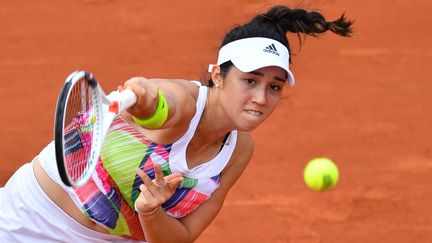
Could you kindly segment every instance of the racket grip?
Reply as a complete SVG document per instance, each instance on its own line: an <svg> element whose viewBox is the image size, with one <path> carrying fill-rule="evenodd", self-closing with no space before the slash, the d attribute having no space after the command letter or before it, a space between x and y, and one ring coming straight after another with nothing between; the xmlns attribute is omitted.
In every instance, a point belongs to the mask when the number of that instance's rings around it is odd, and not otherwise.
<svg viewBox="0 0 432 243"><path fill-rule="evenodd" d="M118 103L119 113L129 108L135 104L137 100L137 97L133 91L129 89L125 89L118 94Z"/></svg>

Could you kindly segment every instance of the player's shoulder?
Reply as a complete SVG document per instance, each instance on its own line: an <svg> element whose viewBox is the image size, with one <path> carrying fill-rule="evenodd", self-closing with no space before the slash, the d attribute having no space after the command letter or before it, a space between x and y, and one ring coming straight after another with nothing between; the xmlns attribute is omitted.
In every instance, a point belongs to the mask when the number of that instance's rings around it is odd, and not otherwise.
<svg viewBox="0 0 432 243"><path fill-rule="evenodd" d="M237 143L236 150L240 150L243 153L247 153L245 154L252 153L253 153L254 147L254 141L252 136L251 133L238 131L237 134Z"/></svg>
<svg viewBox="0 0 432 243"><path fill-rule="evenodd" d="M237 140L235 148L230 160L224 170L222 174L225 179L221 182L227 187L225 188L230 188L240 176L244 171L248 165L252 157L254 149L254 142L252 136L247 132L242 132L238 131Z"/></svg>
<svg viewBox="0 0 432 243"><path fill-rule="evenodd" d="M233 153L232 160L236 161L236 163L241 164L245 166L248 164L253 154L254 150L254 142L253 138L249 132L244 132L238 131L237 134L237 140L235 149Z"/></svg>

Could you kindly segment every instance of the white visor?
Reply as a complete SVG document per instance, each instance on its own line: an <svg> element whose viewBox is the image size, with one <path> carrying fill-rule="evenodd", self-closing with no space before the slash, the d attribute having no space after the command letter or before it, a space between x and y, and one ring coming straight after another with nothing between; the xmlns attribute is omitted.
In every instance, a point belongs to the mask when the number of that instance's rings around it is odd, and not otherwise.
<svg viewBox="0 0 432 243"><path fill-rule="evenodd" d="M217 65L220 65L230 60L241 72L250 72L264 67L275 66L282 68L287 72L287 76L288 82L291 87L296 83L293 75L289 68L289 54L288 50L284 45L277 41L269 38L257 37L247 38L234 41L223 46L219 51ZM213 65L209 65L209 72L213 70Z"/></svg>

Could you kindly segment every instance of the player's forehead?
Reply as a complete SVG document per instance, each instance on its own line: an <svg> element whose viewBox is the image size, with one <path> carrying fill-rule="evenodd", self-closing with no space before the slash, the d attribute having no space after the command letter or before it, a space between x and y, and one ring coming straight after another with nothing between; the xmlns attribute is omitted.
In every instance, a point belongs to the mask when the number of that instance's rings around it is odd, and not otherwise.
<svg viewBox="0 0 432 243"><path fill-rule="evenodd" d="M233 66L230 70L233 76L234 75L238 77L251 78L260 78L271 81L279 81L285 83L287 79L287 75L285 70L279 67L273 66L265 67L261 68L248 72L243 72L233 65Z"/></svg>

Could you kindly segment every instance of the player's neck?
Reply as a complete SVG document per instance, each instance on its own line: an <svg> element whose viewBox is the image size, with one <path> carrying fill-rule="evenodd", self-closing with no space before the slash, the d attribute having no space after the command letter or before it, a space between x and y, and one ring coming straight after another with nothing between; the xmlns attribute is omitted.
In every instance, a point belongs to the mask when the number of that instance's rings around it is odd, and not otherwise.
<svg viewBox="0 0 432 243"><path fill-rule="evenodd" d="M210 88L207 96L206 105L200 121L200 123L197 129L197 133L202 136L203 143L208 144L213 144L215 143L222 144L226 134L235 129L229 124L229 120L223 114L221 107L216 105L216 98L212 92L211 88Z"/></svg>

